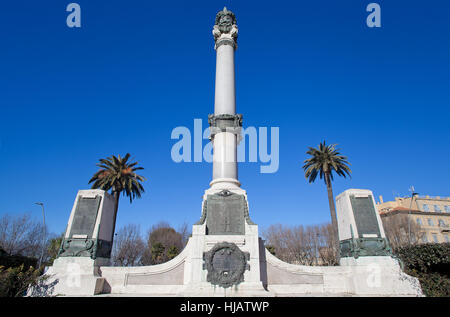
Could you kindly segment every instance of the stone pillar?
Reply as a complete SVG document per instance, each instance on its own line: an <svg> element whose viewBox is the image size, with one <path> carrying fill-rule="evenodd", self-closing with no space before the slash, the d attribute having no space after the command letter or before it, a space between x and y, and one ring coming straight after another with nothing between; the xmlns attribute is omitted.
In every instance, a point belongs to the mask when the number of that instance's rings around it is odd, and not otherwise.
<svg viewBox="0 0 450 317"><path fill-rule="evenodd" d="M361 189L348 189L336 197L336 213L338 222L338 226L340 245L340 261L342 265L361 257L377 257L384 256L391 257L392 253L382 225L381 218L377 211L372 191Z"/></svg>
<svg viewBox="0 0 450 317"><path fill-rule="evenodd" d="M65 234L59 250L58 255L53 264L45 273L48 278L45 282L46 295L82 296L102 293L105 280L101 275L100 266L109 265L111 253L114 222L115 201L113 197L103 190L91 189L89 190L79 190L76 197L70 216ZM35 297L35 289L31 288L30 295Z"/></svg>
<svg viewBox="0 0 450 317"><path fill-rule="evenodd" d="M211 142L213 142L213 179L210 184L212 188L223 189L232 189L241 186L238 180L237 163L237 147L238 137L242 123L242 115L236 115L235 88L235 76L234 53L237 47L237 36L238 32L236 23L236 19L233 13L225 8L216 17L213 33L215 41L216 57L215 103L214 114L209 116L209 121L211 129Z"/></svg>

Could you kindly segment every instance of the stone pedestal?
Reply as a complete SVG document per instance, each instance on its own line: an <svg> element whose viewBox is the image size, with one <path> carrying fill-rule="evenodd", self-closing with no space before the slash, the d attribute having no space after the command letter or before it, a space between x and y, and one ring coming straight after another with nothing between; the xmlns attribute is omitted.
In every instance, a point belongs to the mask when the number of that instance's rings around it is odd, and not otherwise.
<svg viewBox="0 0 450 317"><path fill-rule="evenodd" d="M394 258L379 215L376 208L372 191L361 189L348 189L336 197L336 208L340 245L340 265L344 268L348 268L352 275L351 284L352 293L360 295L398 295L413 294L418 296L422 294L418 280L402 272L398 260Z"/></svg>
<svg viewBox="0 0 450 317"><path fill-rule="evenodd" d="M50 295L57 295L61 294L70 296L83 295L92 295L100 293L103 289L104 278L100 278L99 267L109 265L112 245L114 222L115 201L108 193L102 190L79 190L76 197L69 219L66 231L56 260L46 273L49 277L48 284L55 284Z"/></svg>
<svg viewBox="0 0 450 317"><path fill-rule="evenodd" d="M105 278L101 277L99 273L100 266L110 264L103 259L94 260L87 257L61 257L56 259L51 267L47 271L45 276L48 276L47 285L54 285L49 295L56 296L86 296L99 294L103 291Z"/></svg>
<svg viewBox="0 0 450 317"><path fill-rule="evenodd" d="M79 190L72 209L62 244L57 257L89 257L93 259L101 258L105 259L109 259L111 254L113 237L115 204L113 197L103 190Z"/></svg>
<svg viewBox="0 0 450 317"><path fill-rule="evenodd" d="M258 228L249 218L246 192L241 189L225 190L209 189L205 192L201 220L194 226L190 241L191 247L190 256L186 261L184 280L185 287L182 294L186 296L267 296L271 294L264 288L260 264L260 251Z"/></svg>
<svg viewBox="0 0 450 317"><path fill-rule="evenodd" d="M402 270L397 260L390 256L362 256L357 258L351 257L341 258L340 265L349 269L351 273L351 289L352 293L361 296L421 296L422 292L418 279L405 274Z"/></svg>
<svg viewBox="0 0 450 317"><path fill-rule="evenodd" d="M340 244L340 254L341 258L352 257L357 258L361 256L391 256L391 250L383 228L381 219L377 211L373 197L373 193L369 190L357 189L350 189L345 191L336 197L336 212Z"/></svg>

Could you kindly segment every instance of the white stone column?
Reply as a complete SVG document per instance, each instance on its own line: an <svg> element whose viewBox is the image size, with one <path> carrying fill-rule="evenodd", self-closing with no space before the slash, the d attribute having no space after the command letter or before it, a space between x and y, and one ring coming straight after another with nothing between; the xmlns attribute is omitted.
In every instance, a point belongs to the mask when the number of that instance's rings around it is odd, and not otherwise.
<svg viewBox="0 0 450 317"><path fill-rule="evenodd" d="M221 114L229 114L234 115L236 110L235 93L235 74L234 53L235 49L231 43L227 41L223 41L225 42L216 48L216 66L215 89L215 107L214 112L216 115Z"/></svg>
<svg viewBox="0 0 450 317"><path fill-rule="evenodd" d="M235 76L234 53L237 46L237 28L234 15L224 15L218 21L217 19L213 30L213 34L215 39L216 59L215 100L214 113L216 126L212 125L213 159L213 179L209 185L213 188L225 188L230 189L239 187L237 167L237 136L235 127L229 125L238 122L232 118L236 115L235 88ZM223 12L227 12L226 7Z"/></svg>

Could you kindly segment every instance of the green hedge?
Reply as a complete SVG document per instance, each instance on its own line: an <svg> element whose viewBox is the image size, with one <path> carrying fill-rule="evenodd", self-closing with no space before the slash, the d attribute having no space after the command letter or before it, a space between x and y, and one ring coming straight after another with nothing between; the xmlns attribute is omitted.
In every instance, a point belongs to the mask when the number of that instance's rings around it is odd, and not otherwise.
<svg viewBox="0 0 450 317"><path fill-rule="evenodd" d="M36 286L39 282L41 273L39 269L35 269L32 267L25 269L23 264L18 267L3 268L5 267L0 266L0 297L20 297L25 296L28 289L30 287Z"/></svg>
<svg viewBox="0 0 450 317"><path fill-rule="evenodd" d="M4 267L5 269L10 268L14 268L23 265L25 270L27 270L31 267L32 267L36 268L37 266L38 260L34 258L22 256L20 255L8 255L4 250L0 249L0 266Z"/></svg>
<svg viewBox="0 0 450 317"><path fill-rule="evenodd" d="M0 297L18 297L25 296L27 290L30 286L34 286L39 282L41 271L36 268L38 260L34 258L17 255L10 255L2 249L0 247Z"/></svg>
<svg viewBox="0 0 450 317"><path fill-rule="evenodd" d="M405 273L418 278L421 284L422 290L426 296L441 297L441 296L450 297L450 243L443 243L439 244L433 243L424 244L408 246L396 249L394 253L401 259L404 264Z"/></svg>

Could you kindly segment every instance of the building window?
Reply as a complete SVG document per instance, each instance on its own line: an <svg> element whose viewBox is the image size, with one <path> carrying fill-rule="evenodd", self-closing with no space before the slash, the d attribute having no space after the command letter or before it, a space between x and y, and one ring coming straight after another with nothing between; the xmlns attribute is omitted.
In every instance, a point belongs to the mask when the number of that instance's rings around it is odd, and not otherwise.
<svg viewBox="0 0 450 317"><path fill-rule="evenodd" d="M420 218L417 218L416 221L418 225L422 225L422 222Z"/></svg>
<svg viewBox="0 0 450 317"><path fill-rule="evenodd" d="M426 234L427 233L423 233L422 237L420 238L422 238L422 242L427 243L425 242L429 242L428 241Z"/></svg>
<svg viewBox="0 0 450 317"><path fill-rule="evenodd" d="M438 221L440 227L445 227L445 223L444 220L440 219Z"/></svg>
<svg viewBox="0 0 450 317"><path fill-rule="evenodd" d="M448 212L450 212L450 206L446 205L445 207L445 211Z"/></svg>
<svg viewBox="0 0 450 317"><path fill-rule="evenodd" d="M446 243L450 242L450 240L448 234L445 234L444 236L445 242L448 242Z"/></svg>
<svg viewBox="0 0 450 317"><path fill-rule="evenodd" d="M427 204L423 204L422 209L423 207L423 211L428 212L429 210L429 208Z"/></svg>
<svg viewBox="0 0 450 317"><path fill-rule="evenodd" d="M434 205L434 211L437 212L441 212L441 210L439 206L438 205Z"/></svg>
<svg viewBox="0 0 450 317"><path fill-rule="evenodd" d="M437 234L434 233L432 234L433 240L435 243L439 243L438 242Z"/></svg>
<svg viewBox="0 0 450 317"><path fill-rule="evenodd" d="M429 226L433 226L433 222L431 218L428 218L428 224Z"/></svg>

